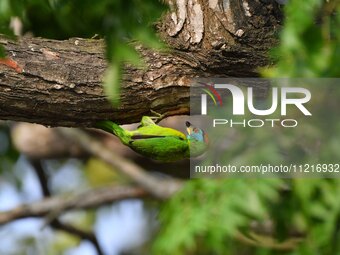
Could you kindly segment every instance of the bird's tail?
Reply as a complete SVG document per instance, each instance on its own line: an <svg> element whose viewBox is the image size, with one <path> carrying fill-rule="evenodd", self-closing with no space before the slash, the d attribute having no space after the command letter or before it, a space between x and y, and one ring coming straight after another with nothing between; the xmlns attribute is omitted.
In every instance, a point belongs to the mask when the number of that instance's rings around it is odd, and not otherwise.
<svg viewBox="0 0 340 255"><path fill-rule="evenodd" d="M126 130L125 130L117 124L111 121L105 120L107 121L101 121L96 123L95 126L95 127L103 130L110 133L115 135L116 136L124 143L126 143L128 138L126 132L127 134Z"/></svg>

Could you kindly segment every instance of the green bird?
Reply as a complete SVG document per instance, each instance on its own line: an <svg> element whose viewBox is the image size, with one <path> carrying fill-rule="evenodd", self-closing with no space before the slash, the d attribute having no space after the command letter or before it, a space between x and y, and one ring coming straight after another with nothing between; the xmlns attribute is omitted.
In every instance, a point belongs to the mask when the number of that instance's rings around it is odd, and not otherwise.
<svg viewBox="0 0 340 255"><path fill-rule="evenodd" d="M140 125L136 130L130 131L124 129L117 124L111 121L101 121L96 124L96 127L113 134L118 137L123 144L126 145L136 152L142 155L155 160L165 162L172 162L192 157L196 157L202 154L207 150L208 144L208 138L204 131L194 126L189 122L187 120L186 124L188 135L186 136L181 132L174 129L160 126L153 121L152 117L144 116L141 121Z"/></svg>

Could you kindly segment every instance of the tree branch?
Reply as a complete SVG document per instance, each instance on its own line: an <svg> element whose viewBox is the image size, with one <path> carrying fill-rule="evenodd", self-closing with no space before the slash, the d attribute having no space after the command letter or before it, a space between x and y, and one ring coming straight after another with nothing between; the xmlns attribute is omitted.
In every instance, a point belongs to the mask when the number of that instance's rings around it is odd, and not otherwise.
<svg viewBox="0 0 340 255"><path fill-rule="evenodd" d="M34 169L39 181L43 197L51 197L51 193L48 184L48 179L43 168L41 160L36 160L29 158L28 160Z"/></svg>
<svg viewBox="0 0 340 255"><path fill-rule="evenodd" d="M108 187L95 189L83 192L79 194L67 195L67 197L63 196L57 196L43 199L43 200L29 204L19 206L11 210L0 213L0 225L4 224L17 219L32 217L38 217L45 216L62 208L62 213L71 210L94 208L101 205L106 204L125 199L148 197L148 193L143 188L128 186L112 186Z"/></svg>
<svg viewBox="0 0 340 255"><path fill-rule="evenodd" d="M166 55L139 48L140 53L144 56L150 55L147 71L137 69L131 66L126 65L126 73L122 79L121 102L119 108L114 108L106 98L104 94L101 82L107 65L104 55L104 45L102 40L84 39L72 39L65 41L60 41L37 38L23 38L15 42L7 40L0 36L0 43L4 45L11 58L24 70L20 73L5 65L0 64L0 119L4 119L38 123L51 126L71 126L75 127L84 126L90 127L100 120L111 119L118 123L132 123L140 120L140 116L150 114L150 108L170 115L189 114L189 78L183 79L186 74L194 75L191 67L181 61ZM43 49L49 49L48 51L58 53L58 57L50 59ZM164 75L169 73L171 68L174 75ZM156 68L155 63L159 63Z"/></svg>

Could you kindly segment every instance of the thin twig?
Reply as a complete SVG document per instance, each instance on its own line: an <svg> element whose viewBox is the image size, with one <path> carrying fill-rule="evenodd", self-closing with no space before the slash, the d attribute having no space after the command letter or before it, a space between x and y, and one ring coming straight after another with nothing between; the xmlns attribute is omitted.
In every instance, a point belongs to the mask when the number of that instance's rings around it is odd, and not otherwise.
<svg viewBox="0 0 340 255"><path fill-rule="evenodd" d="M41 190L42 188L42 193L44 197L50 197L51 195L51 193L48 186L48 179L44 170L41 160L29 159L28 160L29 162L35 171L35 172L37 175L40 184Z"/></svg>
<svg viewBox="0 0 340 255"><path fill-rule="evenodd" d="M75 227L69 224L63 223L62 223L58 220L54 220L51 224L53 228L61 230L74 235L77 236L83 240L86 240L92 243L94 246L96 250L98 255L104 255L104 253L101 248L99 244L98 240L96 236L93 232L88 232Z"/></svg>

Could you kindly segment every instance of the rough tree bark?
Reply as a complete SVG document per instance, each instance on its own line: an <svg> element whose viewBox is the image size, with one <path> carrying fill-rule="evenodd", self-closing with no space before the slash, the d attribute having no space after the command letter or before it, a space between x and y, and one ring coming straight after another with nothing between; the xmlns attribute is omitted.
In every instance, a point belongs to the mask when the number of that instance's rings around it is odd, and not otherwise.
<svg viewBox="0 0 340 255"><path fill-rule="evenodd" d="M272 48L277 42L276 35L281 23L281 11L275 1L217 0L171 0L172 11L163 17L157 28L161 37L170 47L170 51L160 53L135 45L147 64L145 70L126 65L122 82L121 105L116 109L108 102L103 92L101 81L107 64L104 55L104 45L102 40L74 38L64 41L23 37L14 42L0 36L0 42L5 48L11 61L17 64L19 68L10 68L5 65L0 65L0 119L38 123L51 126L77 126L90 127L99 120L111 119L119 123L130 123L139 121L142 115L150 114L150 109L169 115L189 114L189 90L191 79L195 77L224 77L228 76L247 77L257 76L257 68L271 64L267 56L268 49Z"/></svg>

